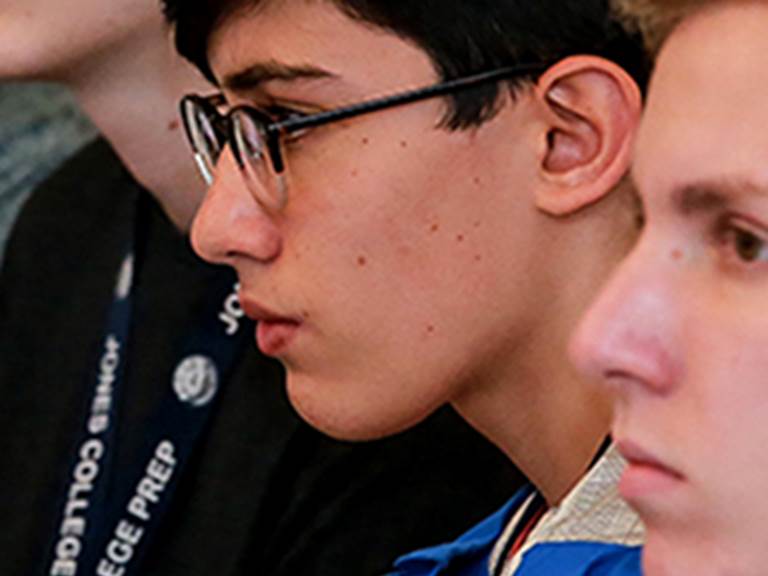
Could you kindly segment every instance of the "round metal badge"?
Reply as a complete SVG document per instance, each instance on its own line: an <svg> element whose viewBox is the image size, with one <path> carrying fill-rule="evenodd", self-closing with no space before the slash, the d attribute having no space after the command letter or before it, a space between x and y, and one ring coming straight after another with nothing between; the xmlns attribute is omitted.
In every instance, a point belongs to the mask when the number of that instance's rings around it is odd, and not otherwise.
<svg viewBox="0 0 768 576"><path fill-rule="evenodd" d="M173 388L180 400L193 406L200 407L209 403L216 394L218 387L218 371L214 362L208 357L200 355L193 355L181 361L174 372L173 381Z"/></svg>

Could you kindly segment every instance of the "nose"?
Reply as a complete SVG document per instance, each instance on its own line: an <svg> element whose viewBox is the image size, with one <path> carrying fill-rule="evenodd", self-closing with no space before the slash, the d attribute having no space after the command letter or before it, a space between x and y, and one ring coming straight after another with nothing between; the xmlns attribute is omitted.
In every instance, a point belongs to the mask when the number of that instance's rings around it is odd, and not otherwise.
<svg viewBox="0 0 768 576"><path fill-rule="evenodd" d="M215 178L204 199L196 215L191 232L191 242L196 253L205 260L213 263L232 265L241 258L265 263L275 260L282 252L282 236L274 219L259 205L250 192L228 147L222 154L217 164Z"/></svg>
<svg viewBox="0 0 768 576"><path fill-rule="evenodd" d="M680 378L681 360L676 351L680 344L681 305L675 285L675 272L670 265L656 256L656 248L641 240L632 253L618 268L609 282L585 314L570 342L570 356L579 371L597 384L610 388L621 388L633 383L653 393L667 393Z"/></svg>

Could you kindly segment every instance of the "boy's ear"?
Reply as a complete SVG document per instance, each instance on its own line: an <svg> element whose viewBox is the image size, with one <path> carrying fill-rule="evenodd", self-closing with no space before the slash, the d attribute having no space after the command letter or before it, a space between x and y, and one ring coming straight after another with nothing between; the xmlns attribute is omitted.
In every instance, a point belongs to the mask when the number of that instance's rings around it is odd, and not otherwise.
<svg viewBox="0 0 768 576"><path fill-rule="evenodd" d="M561 61L549 68L539 80L536 87L536 94L544 114L546 134L540 162L540 176L542 181L535 199L537 207L544 212L558 216L567 215L600 200L616 186L629 168L633 138L638 126L642 108L642 99L639 87L621 67L603 58L591 56L574 56Z"/></svg>

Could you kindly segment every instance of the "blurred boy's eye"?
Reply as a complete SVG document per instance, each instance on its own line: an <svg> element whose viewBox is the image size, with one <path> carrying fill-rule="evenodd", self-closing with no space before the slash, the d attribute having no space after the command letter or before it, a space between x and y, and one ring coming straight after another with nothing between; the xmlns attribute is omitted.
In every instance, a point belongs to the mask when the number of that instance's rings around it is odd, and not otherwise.
<svg viewBox="0 0 768 576"><path fill-rule="evenodd" d="M749 232L736 229L733 233L734 250L740 259L746 262L752 262L765 257L765 243L755 235Z"/></svg>
<svg viewBox="0 0 768 576"><path fill-rule="evenodd" d="M728 222L723 228L720 239L721 243L728 253L727 257L738 260L741 264L752 264L763 261L768 261L768 247L765 237L751 225L737 220Z"/></svg>

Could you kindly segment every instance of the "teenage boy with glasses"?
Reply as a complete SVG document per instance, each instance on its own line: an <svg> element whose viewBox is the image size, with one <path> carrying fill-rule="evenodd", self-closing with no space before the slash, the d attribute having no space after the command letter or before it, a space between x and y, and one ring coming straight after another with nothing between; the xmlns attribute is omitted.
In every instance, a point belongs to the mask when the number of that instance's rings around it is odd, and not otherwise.
<svg viewBox="0 0 768 576"><path fill-rule="evenodd" d="M251 329L231 295L235 281L233 271L207 265L192 254L187 241L188 224L203 193L177 115L178 98L186 91L211 89L169 46L168 33L156 0L9 0L0 6L0 78L51 80L68 86L105 137L84 150L33 195L15 227L0 280L0 443L0 574L13 575L113 573L172 576L253 574L253 564L271 576L367 574L383 571L402 550L447 539L471 516L478 520L506 500L520 476L499 452L448 410L407 436L368 446L349 446L328 439L299 420L284 399L281 368L246 345ZM201 353L235 354L227 374L219 364L219 379ZM123 283L115 291L118 271L134 269L131 301ZM119 338L109 321L111 310L126 338ZM183 440L169 449L166 431ZM201 323L208 327L208 338L199 338ZM189 452L183 469L181 448Z"/></svg>
<svg viewBox="0 0 768 576"><path fill-rule="evenodd" d="M628 165L631 140L640 113L644 63L640 46L609 18L606 2L422 1L166 1L180 50L222 89L218 103L194 95L181 104L194 154L212 185L193 226L193 244L204 258L236 268L245 312L260 323L255 338L262 351L281 360L287 370L287 392L301 416L322 430L346 439L368 439L401 432L448 402L510 457L533 482L505 508L454 544L401 558L395 570L402 574L486 574L489 558L494 573L583 574L598 566L617 574L636 573L642 527L616 494L616 480L623 463L606 441L610 411L609 395L598 394L576 376L566 359L567 338L587 301L635 238L635 208L631 192L621 184Z"/></svg>

